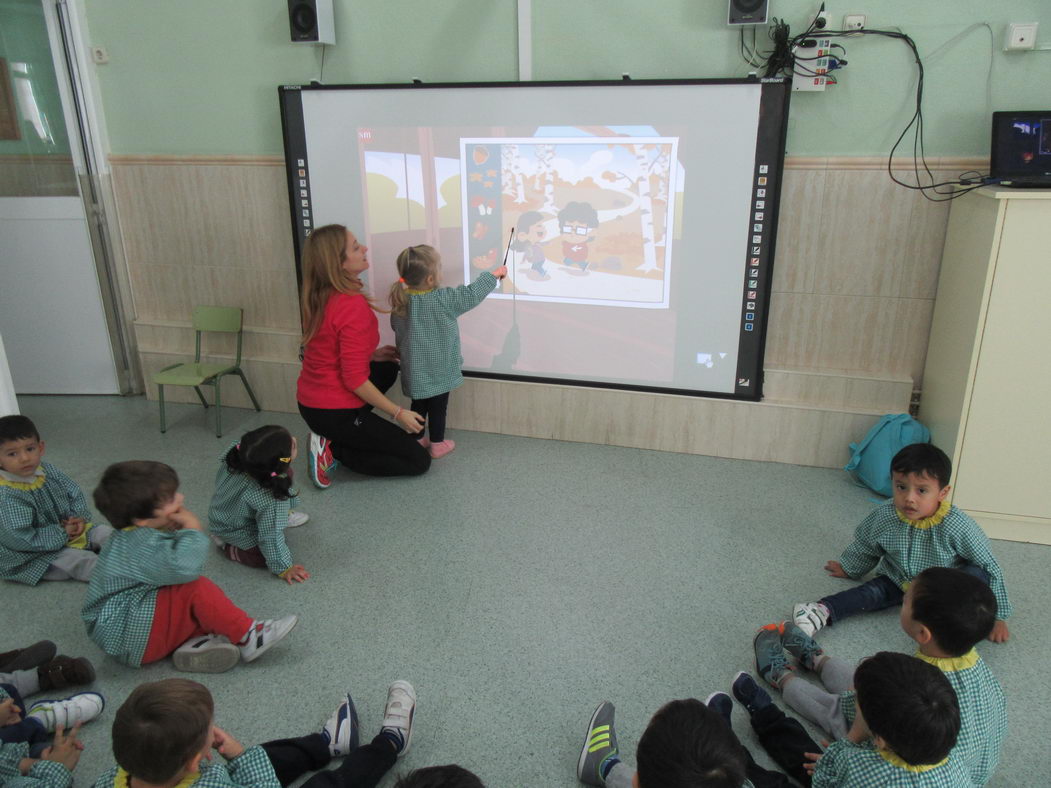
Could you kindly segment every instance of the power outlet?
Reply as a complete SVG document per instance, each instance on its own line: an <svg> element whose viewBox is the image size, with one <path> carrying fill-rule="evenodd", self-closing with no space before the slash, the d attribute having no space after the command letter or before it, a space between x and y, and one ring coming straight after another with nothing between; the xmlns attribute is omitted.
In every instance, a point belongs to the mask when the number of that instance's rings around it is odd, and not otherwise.
<svg viewBox="0 0 1051 788"><path fill-rule="evenodd" d="M826 11L823 10L816 14L812 23L813 31L815 32L830 28L830 14Z"/></svg>
<svg viewBox="0 0 1051 788"><path fill-rule="evenodd" d="M797 58L792 85L792 90L796 92L805 92L824 91L829 82L827 74L828 70L828 58L830 46L830 39L814 36L814 46L798 46L793 49L793 55Z"/></svg>
<svg viewBox="0 0 1051 788"><path fill-rule="evenodd" d="M1004 47L1005 51L1011 51L1030 50L1034 48L1037 36L1038 26L1038 22L1031 22L1027 23L1009 23L1006 30L1005 43Z"/></svg>
<svg viewBox="0 0 1051 788"><path fill-rule="evenodd" d="M95 46L91 48L91 54L93 62L98 65L104 65L109 63L109 55L107 50L101 46Z"/></svg>
<svg viewBox="0 0 1051 788"><path fill-rule="evenodd" d="M865 28L866 20L866 16L861 14L852 14L848 15L845 15L843 21L843 30L848 31L859 31Z"/></svg>

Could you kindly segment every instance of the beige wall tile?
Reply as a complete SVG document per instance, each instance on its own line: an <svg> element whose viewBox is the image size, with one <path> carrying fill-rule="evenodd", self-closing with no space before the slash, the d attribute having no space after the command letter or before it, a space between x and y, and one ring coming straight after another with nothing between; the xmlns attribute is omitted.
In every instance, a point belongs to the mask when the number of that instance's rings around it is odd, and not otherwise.
<svg viewBox="0 0 1051 788"><path fill-rule="evenodd" d="M826 263L821 251L825 232L822 220L826 170L789 169L785 171L781 194L773 285L774 292L813 292L816 271Z"/></svg>

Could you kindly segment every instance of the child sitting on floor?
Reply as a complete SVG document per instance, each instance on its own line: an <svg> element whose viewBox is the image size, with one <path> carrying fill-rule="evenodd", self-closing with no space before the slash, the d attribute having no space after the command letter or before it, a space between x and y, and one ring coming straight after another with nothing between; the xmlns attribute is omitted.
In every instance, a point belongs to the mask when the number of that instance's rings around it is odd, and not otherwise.
<svg viewBox="0 0 1051 788"><path fill-rule="evenodd" d="M981 580L961 570L933 567L919 574L906 592L900 616L902 629L920 645L916 657L942 670L955 690L960 708L961 728L954 756L969 773L975 785L985 785L995 769L1006 730L1006 710L1003 690L973 646L989 635L995 621L996 601L992 591ZM848 736L855 694L852 690L855 668L848 663L825 654L818 644L792 623L764 627L754 640L759 673L782 692L788 704L837 739ZM794 656L801 667L819 674L825 690L802 679L787 663L782 648Z"/></svg>
<svg viewBox="0 0 1051 788"><path fill-rule="evenodd" d="M112 533L112 528L104 524L93 524L82 491L74 481L49 463L40 462L46 448L33 422L25 416L11 415L0 418L0 577L34 586L42 580L89 580L97 559L97 555Z"/></svg>
<svg viewBox="0 0 1051 788"><path fill-rule="evenodd" d="M221 673L241 661L252 662L288 634L299 619L294 615L274 620L251 619L211 581L200 575L209 545L198 518L184 507L176 471L162 463L150 461L127 461L109 466L94 493L95 506L118 528L101 556L90 583L81 616L92 639L109 655L134 668L172 655L177 670Z"/></svg>
<svg viewBox="0 0 1051 788"><path fill-rule="evenodd" d="M268 567L272 573L291 583L302 582L311 576L301 564L294 564L284 536L285 528L301 526L309 518L303 513L290 510L290 505L297 495L292 488L291 462L297 455L297 441L284 427L269 425L248 432L221 457L216 479L216 488L209 510L209 525L212 536L226 557L233 561L257 568Z"/></svg>
<svg viewBox="0 0 1051 788"><path fill-rule="evenodd" d="M306 773L323 767L334 757L346 757L337 769L319 772L304 783L304 788L372 788L409 748L415 707L415 692L408 682L398 681L390 686L380 733L367 745L359 746L358 719L352 698L347 694L320 732L297 738L277 740L247 748L214 723L214 702L206 686L184 679L168 679L138 686L118 710L112 728L113 753L118 765L98 779L93 788L218 788L222 786L243 786L247 788L275 788L288 785ZM210 758L213 748L225 761L221 763Z"/></svg>
<svg viewBox="0 0 1051 788"><path fill-rule="evenodd" d="M810 636L823 627L860 612L875 611L901 604L907 584L925 568L940 566L964 569L988 583L996 597L998 608L997 621L988 638L995 642L1004 642L1010 637L1006 621L1011 612L1002 572L991 552L988 538L974 520L945 500L950 489L951 461L941 450L930 444L911 444L897 453L891 463L895 499L876 508L856 529L854 540L843 553L839 561L828 561L824 569L834 577L857 579L875 568L878 576L856 587L812 602L795 604L792 618L798 627Z"/></svg>
<svg viewBox="0 0 1051 788"><path fill-rule="evenodd" d="M904 654L881 652L859 664L855 676L857 691L856 705L850 706L850 735L829 745L823 754L802 749L770 751L779 764L806 763L811 781L799 780L816 788L946 788L971 785L968 773L952 752L960 729L960 714L955 692L943 673L928 663ZM770 696L746 674L740 674L734 685L734 694L754 716L774 706Z"/></svg>
<svg viewBox="0 0 1051 788"><path fill-rule="evenodd" d="M78 739L79 723L67 733L62 726L56 728L53 742L36 757L30 756L30 744L24 742L0 744L0 785L16 788L71 788L73 780L72 772L78 763L83 746Z"/></svg>

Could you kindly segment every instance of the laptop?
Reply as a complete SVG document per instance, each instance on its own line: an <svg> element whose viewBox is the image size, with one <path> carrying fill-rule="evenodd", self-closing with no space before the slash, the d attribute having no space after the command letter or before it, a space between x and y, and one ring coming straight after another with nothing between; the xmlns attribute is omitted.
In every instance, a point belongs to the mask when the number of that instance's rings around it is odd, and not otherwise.
<svg viewBox="0 0 1051 788"><path fill-rule="evenodd" d="M1022 188L1051 188L1051 109L1043 111L994 112L992 119L992 137L990 171L990 180L999 181L1002 186Z"/></svg>

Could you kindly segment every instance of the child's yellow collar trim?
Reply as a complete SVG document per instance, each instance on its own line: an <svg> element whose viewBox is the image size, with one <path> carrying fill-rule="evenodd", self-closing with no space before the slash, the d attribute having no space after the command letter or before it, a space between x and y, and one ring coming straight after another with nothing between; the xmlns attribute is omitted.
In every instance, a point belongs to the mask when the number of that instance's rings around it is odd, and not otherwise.
<svg viewBox="0 0 1051 788"><path fill-rule="evenodd" d="M950 672L969 669L975 666L980 658L976 649L972 648L969 652L958 657L935 657L923 654L922 652L917 652L915 656L920 659L938 668L944 672Z"/></svg>
<svg viewBox="0 0 1051 788"><path fill-rule="evenodd" d="M431 288L422 290L416 289L407 289L406 292L409 295L421 295L426 294L433 291L435 288Z"/></svg>
<svg viewBox="0 0 1051 788"><path fill-rule="evenodd" d="M919 529L926 529L940 524L951 508L950 501L942 501L935 513L929 517L919 520L912 520L904 516L899 510L894 509L900 521Z"/></svg>
<svg viewBox="0 0 1051 788"><path fill-rule="evenodd" d="M885 749L878 749L877 752L883 759L892 765L910 772L917 773L923 773L940 767L948 762L948 757L937 763L933 764L914 765L905 761L892 751Z"/></svg>
<svg viewBox="0 0 1051 788"><path fill-rule="evenodd" d="M129 788L131 784L131 775L125 770L118 766L118 770L113 783L113 788ZM199 771L195 771L187 776L172 788L188 788L196 783L201 776Z"/></svg>
<svg viewBox="0 0 1051 788"><path fill-rule="evenodd" d="M10 473L6 471L0 470L0 486L8 487L14 489L24 491L32 491L38 489L44 485L46 478L42 468L38 466L33 475L27 477L19 476Z"/></svg>

